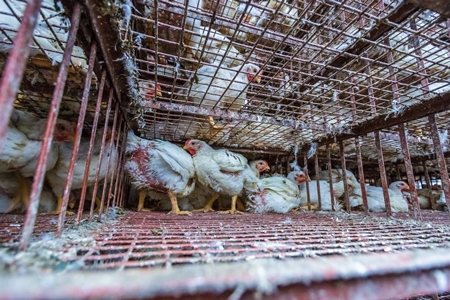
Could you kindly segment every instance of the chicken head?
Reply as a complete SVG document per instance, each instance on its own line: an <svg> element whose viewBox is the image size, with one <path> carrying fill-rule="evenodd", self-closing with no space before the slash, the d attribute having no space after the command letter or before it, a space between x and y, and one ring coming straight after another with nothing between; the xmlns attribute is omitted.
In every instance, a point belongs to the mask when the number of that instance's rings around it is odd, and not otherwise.
<svg viewBox="0 0 450 300"><path fill-rule="evenodd" d="M257 66L253 64L246 64L243 69L243 72L247 74L247 79L248 77L249 82L255 81L256 83L260 83L261 81L261 77L263 73L263 71Z"/></svg>
<svg viewBox="0 0 450 300"><path fill-rule="evenodd" d="M408 191L410 187L409 186L408 184L402 181L397 181L396 183L395 181L395 186L403 193L404 191Z"/></svg>
<svg viewBox="0 0 450 300"><path fill-rule="evenodd" d="M185 142L183 149L187 150L191 155L195 155L202 146L202 144L199 140L189 139Z"/></svg>
<svg viewBox="0 0 450 300"><path fill-rule="evenodd" d="M57 120L57 122L55 126L54 136L53 140L57 142L74 141L75 139L76 129L76 125L74 122L70 122L63 120Z"/></svg>
<svg viewBox="0 0 450 300"><path fill-rule="evenodd" d="M161 97L162 95L161 90L161 86L158 84L155 85L155 84L151 82L147 82L141 81L139 83L140 94L146 99L155 99L155 93L157 97Z"/></svg>

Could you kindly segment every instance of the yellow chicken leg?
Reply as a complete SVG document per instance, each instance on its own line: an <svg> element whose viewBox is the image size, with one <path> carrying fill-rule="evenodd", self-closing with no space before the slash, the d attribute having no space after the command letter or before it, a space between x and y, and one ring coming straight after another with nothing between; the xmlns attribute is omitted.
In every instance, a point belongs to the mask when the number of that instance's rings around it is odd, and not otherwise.
<svg viewBox="0 0 450 300"><path fill-rule="evenodd" d="M21 192L19 191L14 197L8 207L5 211L5 213L9 213L13 211L17 208L19 203L21 203Z"/></svg>
<svg viewBox="0 0 450 300"><path fill-rule="evenodd" d="M215 211L212 208L213 203L218 199L219 195L220 194L214 194L210 199L208 203L201 209L194 210L194 212L208 212Z"/></svg>
<svg viewBox="0 0 450 300"><path fill-rule="evenodd" d="M16 176L18 180L19 186L20 199L25 208L28 208L30 200L30 191L27 180L18 172L16 172Z"/></svg>
<svg viewBox="0 0 450 300"><path fill-rule="evenodd" d="M137 211L151 211L151 209L148 209L144 208L144 204L147 192L145 189L143 189L139 191L139 200L138 204Z"/></svg>
<svg viewBox="0 0 450 300"><path fill-rule="evenodd" d="M168 189L168 193L171 203L172 207L171 211L167 214L185 215L192 215L192 213L188 211L181 211L179 208L176 195L175 193L169 190Z"/></svg>
<svg viewBox="0 0 450 300"><path fill-rule="evenodd" d="M237 198L237 203L236 201L237 209L240 211L245 211L245 207L243 203L240 199L241 198Z"/></svg>
<svg viewBox="0 0 450 300"><path fill-rule="evenodd" d="M63 196L58 196L57 199L57 206L56 210L50 212L44 213L42 214L44 215L55 215L60 213L62 206L63 200ZM75 212L67 211L66 210L66 214L69 215L73 215L74 213Z"/></svg>
<svg viewBox="0 0 450 300"><path fill-rule="evenodd" d="M237 213L239 214L243 214L243 212L237 210L236 208L236 204L238 196L236 195L234 196L232 196L232 200L231 209L226 211L221 211L218 213L225 214L233 214Z"/></svg>

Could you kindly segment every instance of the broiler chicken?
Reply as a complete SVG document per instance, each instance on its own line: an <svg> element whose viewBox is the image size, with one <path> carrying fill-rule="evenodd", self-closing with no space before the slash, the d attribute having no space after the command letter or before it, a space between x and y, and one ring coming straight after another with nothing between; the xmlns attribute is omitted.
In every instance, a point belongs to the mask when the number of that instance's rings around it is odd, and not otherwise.
<svg viewBox="0 0 450 300"><path fill-rule="evenodd" d="M404 212L408 211L408 204L406 200L403 195L403 192L409 189L409 185L402 181L391 182L388 189L390 201L392 212ZM366 186L368 206L369 210L375 212L382 212L386 211L382 187L372 186ZM355 196L350 198L350 203L351 207L360 207L363 203L360 191L356 188L354 194L359 196L357 197Z"/></svg>
<svg viewBox="0 0 450 300"><path fill-rule="evenodd" d="M110 135L107 135L103 153L101 156L101 147L102 135L101 133L97 133L93 147L91 159L88 172L87 187L94 185L98 164L101 164L98 178L98 182L101 182L106 176L111 176L112 168L108 168L108 174L106 174L106 166L110 157L110 162L111 166L117 165L119 156ZM46 173L46 178L54 193L57 197L57 209L48 214L57 214L60 212L63 200L63 195L71 157L73 149L73 144L65 143L61 143L59 146L59 157L55 167ZM74 190L82 188L86 164L86 159L90 143L90 139L86 138L82 138L80 142L77 160L74 167L73 174L73 178L71 182L71 190ZM109 150L111 142L112 144L111 150Z"/></svg>
<svg viewBox="0 0 450 300"><path fill-rule="evenodd" d="M289 174L287 178L283 176L277 175L270 177L261 179L260 182L262 189L255 192L249 192L247 197L246 210L253 213L266 213L271 212L282 213L286 213L299 206L300 202L300 193L298 185L308 180L303 171L294 171Z"/></svg>
<svg viewBox="0 0 450 300"><path fill-rule="evenodd" d="M179 147L169 142L160 140L147 140L136 136L133 132L129 132L127 141L126 154L125 170L130 178L133 186L139 190L139 198L138 211L143 210L147 190L154 190L167 193L171 201L172 207L170 214L191 214L187 211L181 211L178 205L177 198L186 196L193 191L196 184L194 164L191 156Z"/></svg>
<svg viewBox="0 0 450 300"><path fill-rule="evenodd" d="M143 98L144 99L148 99L152 100L155 99L155 95L159 97L163 96L162 95L161 90L161 86L158 84L155 85L153 82L145 81L139 81L138 84L140 93Z"/></svg>
<svg viewBox="0 0 450 300"><path fill-rule="evenodd" d="M203 107L210 108L216 108L227 109L233 111L239 111L247 101L247 89L250 82L254 81L260 83L262 73L259 67L250 63L244 64L246 65L234 67L230 69L226 69L214 66L204 66L198 69L196 74L197 80L193 82L188 98L195 103L201 103Z"/></svg>
<svg viewBox="0 0 450 300"><path fill-rule="evenodd" d="M221 193L232 197L231 209L219 213L230 213L228 214L240 213L236 208L236 201L244 186L249 168L245 157L239 154L223 149L215 150L202 140L191 139L186 141L184 149L188 150L192 157L196 172L198 182L211 188L215 193L201 211L213 211L212 206Z"/></svg>
<svg viewBox="0 0 450 300"><path fill-rule="evenodd" d="M234 67L241 64L244 60L244 58L236 48L234 47L229 39L219 32L209 27L201 26L201 21L188 16L186 19L186 27L190 30L194 32L192 33L185 32L185 43L191 47L192 57L188 55L188 58L194 58L217 66ZM193 9L202 8L204 7L203 0L189 0L189 8Z"/></svg>
<svg viewBox="0 0 450 300"><path fill-rule="evenodd" d="M5 140L0 151L0 173L11 172L18 172L17 179L21 186L18 190L21 194L13 197L15 203L11 206L17 206L20 200L24 206L28 205L30 192L27 184L25 178L33 177L38 164L38 159L47 121L48 120L40 119L28 113L17 110L13 110ZM75 133L75 125L67 121L58 119L55 126L54 135L53 140L55 142L51 145L46 167L47 171L54 167L58 158L58 143L69 141L73 140Z"/></svg>

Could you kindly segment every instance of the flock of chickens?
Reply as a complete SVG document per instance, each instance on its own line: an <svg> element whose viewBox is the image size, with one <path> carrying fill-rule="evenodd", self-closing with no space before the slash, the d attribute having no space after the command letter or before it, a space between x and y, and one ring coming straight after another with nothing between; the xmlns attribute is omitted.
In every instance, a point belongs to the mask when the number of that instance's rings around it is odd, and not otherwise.
<svg viewBox="0 0 450 300"><path fill-rule="evenodd" d="M41 119L25 111L14 109L10 121L5 141L0 150L0 212L5 213L16 211L20 212L26 209L29 202L30 188L36 167L47 123L47 119ZM58 119L55 127L54 134L46 167L46 175L39 205L39 213L57 214L61 211L62 200L76 133L76 124L64 120ZM106 176L111 176L112 169L106 170L107 163L117 164L119 156L109 133L106 137L105 151L101 152L102 133L98 132L93 146L89 170L87 174L86 188L95 185L95 177L98 171L98 182L102 182ZM91 140L82 137L71 183L71 206L76 204L76 196L83 185L87 154ZM96 195L92 195L92 199L97 200Z"/></svg>
<svg viewBox="0 0 450 300"><path fill-rule="evenodd" d="M344 203L344 186L342 169L332 169L332 192L330 192L330 179L328 171L321 171L318 181L310 179L307 173L294 163L293 170L287 176L275 175L270 177L260 178L260 173L271 168L265 160L248 161L244 156L224 149L215 150L204 141L193 139L187 140L183 148L166 141L139 138L133 132L129 132L126 153L125 169L133 187L139 191L138 211L143 210L146 196L159 201L159 208L169 210L171 214L191 215L191 211L214 212L213 206L216 200L220 200L221 206L226 205L230 208L219 212L228 214L241 213L239 209L254 213L285 213L308 206L308 198L313 209L330 210L342 210ZM407 212L410 206L407 193L409 187L403 180L390 183L389 194L392 212ZM363 204L361 185L351 171L346 170L350 204L353 210L360 208ZM369 210L376 212L385 211L385 206L382 187L366 186ZM429 208L429 201L422 196L421 208ZM436 201L445 203L442 192ZM318 193L317 184L320 186L320 197Z"/></svg>

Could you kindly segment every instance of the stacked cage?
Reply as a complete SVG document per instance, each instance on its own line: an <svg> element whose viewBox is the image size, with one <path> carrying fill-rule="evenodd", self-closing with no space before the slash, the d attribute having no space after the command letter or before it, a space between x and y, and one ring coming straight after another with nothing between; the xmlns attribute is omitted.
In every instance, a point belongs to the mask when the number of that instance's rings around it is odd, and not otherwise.
<svg viewBox="0 0 450 300"><path fill-rule="evenodd" d="M4 298L171 298L259 298L288 297L298 298L399 299L416 296L444 299L450 289L449 226L450 184L448 165L450 34L450 6L429 1L372 0L352 1L269 0L263 1L150 0L78 1L0 0L0 64L2 72L0 91L0 285ZM298 171L303 181L296 183L295 205L285 210L255 208L255 197L241 195L246 214L188 213L192 216L166 214L174 205L172 194L153 186L137 187L128 168L130 140L139 136L145 140L159 140L186 147L191 139L202 140L215 149L226 149L250 160L264 160L271 168L260 176L287 182ZM183 210L202 209L211 194L196 194L175 199ZM215 210L231 204L223 196ZM283 201L292 196L280 193Z"/></svg>

